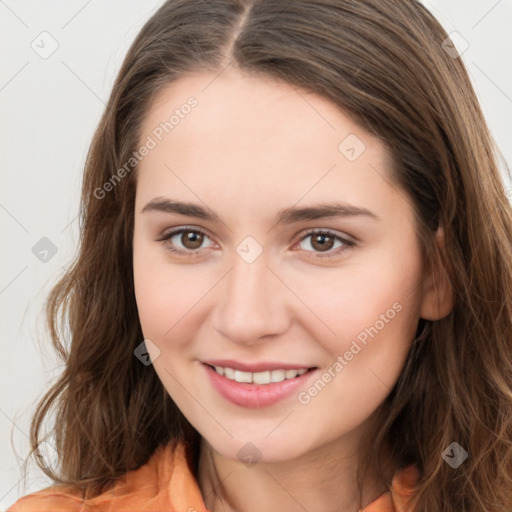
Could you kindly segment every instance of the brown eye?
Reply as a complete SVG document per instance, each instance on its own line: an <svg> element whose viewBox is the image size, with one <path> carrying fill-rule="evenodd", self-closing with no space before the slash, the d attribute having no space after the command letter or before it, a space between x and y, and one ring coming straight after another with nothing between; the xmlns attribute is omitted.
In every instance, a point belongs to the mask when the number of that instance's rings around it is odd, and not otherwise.
<svg viewBox="0 0 512 512"><path fill-rule="evenodd" d="M316 234L312 235L311 242L312 247L319 251L327 251L333 248L334 242L334 238L330 236L326 236L325 234Z"/></svg>
<svg viewBox="0 0 512 512"><path fill-rule="evenodd" d="M193 231L183 231L181 234L180 240L182 244L185 248L193 250L201 247L204 238L203 234Z"/></svg>
<svg viewBox="0 0 512 512"><path fill-rule="evenodd" d="M329 231L324 231L318 230L307 233L301 240L299 246L309 239L309 243L305 243L305 245L300 248L311 254L312 253L314 257L323 258L333 257L339 255L350 248L355 246L355 242L349 240Z"/></svg>
<svg viewBox="0 0 512 512"><path fill-rule="evenodd" d="M186 255L195 255L200 253L199 249L203 247L205 240L210 238L202 231L197 229L187 228L180 228L163 235L156 240L163 243L169 251Z"/></svg>

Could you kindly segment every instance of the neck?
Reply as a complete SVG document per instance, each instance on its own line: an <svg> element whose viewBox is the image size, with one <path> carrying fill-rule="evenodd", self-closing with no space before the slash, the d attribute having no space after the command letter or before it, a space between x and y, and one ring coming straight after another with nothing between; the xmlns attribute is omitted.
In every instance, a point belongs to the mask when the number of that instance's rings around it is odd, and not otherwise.
<svg viewBox="0 0 512 512"><path fill-rule="evenodd" d="M339 439L291 460L276 462L259 462L249 466L240 461L226 458L212 448L208 442L202 439L199 458L198 473L198 482L207 510L211 512L259 512L263 510L279 510L285 512L303 512L308 509L317 512L356 512L365 507L387 490L386 484L371 469L363 480L361 504L356 474L358 461L354 451L347 450L346 446L355 446L346 439Z"/></svg>

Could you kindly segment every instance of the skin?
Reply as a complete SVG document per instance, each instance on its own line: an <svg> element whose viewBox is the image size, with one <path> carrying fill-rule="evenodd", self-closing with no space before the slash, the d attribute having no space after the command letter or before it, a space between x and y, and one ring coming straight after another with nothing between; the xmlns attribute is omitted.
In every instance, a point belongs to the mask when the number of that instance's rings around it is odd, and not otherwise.
<svg viewBox="0 0 512 512"><path fill-rule="evenodd" d="M160 92L142 125L141 142L192 95L199 103L141 162L138 169L133 246L133 265L137 305L143 333L159 350L150 349L154 367L167 391L203 439L197 478L208 510L248 512L267 510L356 511L359 502L355 475L362 445L373 417L400 375L420 317L434 319L447 315L451 304L439 278L434 289L433 276L426 275L415 232L411 201L391 180L391 162L384 146L325 98L267 78L250 76L232 69L217 76L207 73L190 74ZM213 389L201 361L220 357L244 361L282 361L327 369L350 348L352 341L397 302L402 308L308 404L299 404L296 393L274 405L254 410L231 404ZM288 225L275 225L274 218L280 209L341 200L372 211L379 219L363 215L302 221ZM220 223L180 214L141 210L155 197L191 202L215 211L221 219ZM340 241L328 247L329 259L307 233L313 229L326 229L356 244L339 253ZM197 248L179 235L164 243L156 241L161 235L184 225L207 232ZM356 160L350 161L337 148L348 134L355 134L367 147ZM387 488L372 471L363 484L363 507L378 497ZM241 258L235 249L249 235L264 249L252 264ZM249 467L236 454L248 442L257 447L262 459ZM170 252L171 243L188 254L180 255Z"/></svg>

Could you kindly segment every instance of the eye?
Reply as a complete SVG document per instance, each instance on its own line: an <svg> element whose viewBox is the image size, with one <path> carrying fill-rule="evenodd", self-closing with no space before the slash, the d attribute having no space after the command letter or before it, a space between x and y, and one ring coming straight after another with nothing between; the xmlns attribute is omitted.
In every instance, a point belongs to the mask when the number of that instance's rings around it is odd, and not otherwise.
<svg viewBox="0 0 512 512"><path fill-rule="evenodd" d="M305 234L297 245L299 245L301 249L314 254L314 258L327 258L336 256L355 246L355 242L352 241L328 230L314 230ZM172 230L159 237L157 241L165 245L168 250L175 253L187 256L194 256L199 255L199 249L201 249L205 239L209 239L208 235L203 231L197 228L185 227ZM310 241L304 245L306 247L300 245L310 238ZM213 242L210 247L214 245Z"/></svg>
<svg viewBox="0 0 512 512"><path fill-rule="evenodd" d="M344 252L355 245L356 243L327 230L315 230L309 232L303 237L299 243L299 245L309 238L311 240L305 244L306 248L304 246L300 247L308 252L317 253L313 256L322 258L333 257Z"/></svg>
<svg viewBox="0 0 512 512"><path fill-rule="evenodd" d="M183 228L176 229L162 235L162 236L156 240L166 245L168 250L175 253L187 255L188 256L196 254L201 247L206 237L209 238L205 232L199 229L195 228L181 227Z"/></svg>

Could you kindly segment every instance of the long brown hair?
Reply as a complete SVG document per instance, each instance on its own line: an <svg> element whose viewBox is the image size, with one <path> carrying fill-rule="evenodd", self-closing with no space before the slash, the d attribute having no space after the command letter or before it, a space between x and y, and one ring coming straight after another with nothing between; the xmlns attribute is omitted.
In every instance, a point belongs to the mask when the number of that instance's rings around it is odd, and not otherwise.
<svg viewBox="0 0 512 512"><path fill-rule="evenodd" d="M146 23L126 55L88 154L82 187L79 254L48 297L46 313L52 342L66 365L61 376L39 403L31 425L32 452L41 468L56 482L71 484L80 490L92 490L145 463L157 447L178 437L194 444L198 435L169 397L152 366L144 366L133 354L143 339L134 296L132 257L136 164L106 194L97 192L127 163L140 144L140 127L157 92L193 70L219 73L228 65L249 73L270 76L328 98L379 139L392 152L394 178L414 203L417 234L428 265L440 264L446 271L455 296L452 312L437 322L420 319L415 340L400 378L380 408L375 429L359 474L375 463L389 483L393 471L413 463L420 469L415 511L499 511L512 509L512 216L497 163L500 155L491 137L463 63L442 47L448 35L427 9L415 0L168 0ZM39 450L44 422L52 410L56 413L54 429L59 468L47 465ZM458 468L452 469L440 455L455 441L470 455ZM433 236L440 225L445 233L444 253L438 249Z"/></svg>

